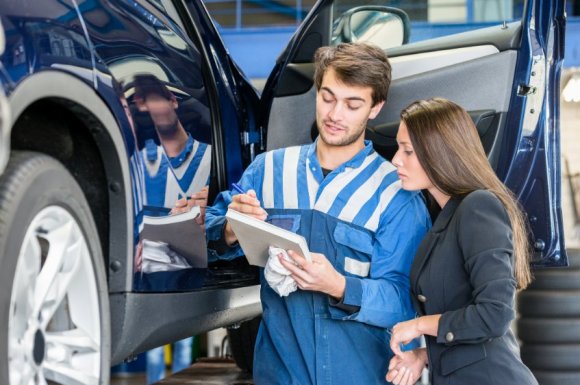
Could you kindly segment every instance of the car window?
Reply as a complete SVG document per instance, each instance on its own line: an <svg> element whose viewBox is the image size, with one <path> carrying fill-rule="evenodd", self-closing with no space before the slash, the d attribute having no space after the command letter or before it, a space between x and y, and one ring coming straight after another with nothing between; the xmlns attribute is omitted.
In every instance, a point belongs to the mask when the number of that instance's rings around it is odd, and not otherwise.
<svg viewBox="0 0 580 385"><path fill-rule="evenodd" d="M393 7L403 10L409 17L411 25L409 43L435 38L482 28L501 23L515 21L521 18L524 0L505 1L471 0L466 1L442 0L408 0L404 1L398 0L336 0L334 11L334 19L338 18L345 12L352 8L367 5L377 5Z"/></svg>

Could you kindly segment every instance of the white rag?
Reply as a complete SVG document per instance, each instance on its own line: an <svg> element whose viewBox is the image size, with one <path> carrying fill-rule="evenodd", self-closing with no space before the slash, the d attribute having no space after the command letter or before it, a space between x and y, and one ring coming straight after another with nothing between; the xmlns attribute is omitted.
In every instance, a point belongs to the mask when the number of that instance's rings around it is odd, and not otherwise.
<svg viewBox="0 0 580 385"><path fill-rule="evenodd" d="M282 254L284 259L293 263L293 261L284 249L271 246L269 248L269 256L268 261L265 267L264 274L266 280L272 289L282 297L286 296L297 290L297 285L295 280L290 275L290 271L285 268L281 263L278 257L278 255Z"/></svg>
<svg viewBox="0 0 580 385"><path fill-rule="evenodd" d="M150 273L168 271L173 271L191 268L191 266L186 259L170 248L168 244L163 242L151 241L147 239L143 239L142 262L142 271L145 273Z"/></svg>

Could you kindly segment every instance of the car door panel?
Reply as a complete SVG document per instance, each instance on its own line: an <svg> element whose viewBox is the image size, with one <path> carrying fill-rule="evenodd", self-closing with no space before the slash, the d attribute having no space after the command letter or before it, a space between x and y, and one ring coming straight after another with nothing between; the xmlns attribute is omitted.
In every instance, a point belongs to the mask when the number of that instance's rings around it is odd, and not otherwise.
<svg viewBox="0 0 580 385"><path fill-rule="evenodd" d="M415 100L433 97L446 97L465 107L477 122L481 138L491 164L498 175L519 199L530 219L531 237L535 250L534 265L561 265L566 263L561 226L561 214L559 204L559 167L558 133L554 118L558 105L556 93L563 46L563 2L559 0L548 3L530 0L526 3L522 22L507 23L469 32L411 44L387 50L393 64L393 79L387 103L377 117L371 121L369 137L375 141L376 148L387 158L391 158L395 149L392 139L402 109ZM324 35L320 26L313 28L317 21L328 19L318 14L332 14L331 1L320 1L291 40L291 44L280 57L263 93L267 97L272 96L267 123L267 149L312 142L315 117L315 90L311 80L312 62L305 63L303 54L296 60L302 43L312 42L313 33L321 39L321 45L330 44L330 35ZM307 52L313 48L309 43Z"/></svg>
<svg viewBox="0 0 580 385"><path fill-rule="evenodd" d="M384 157L390 160L398 148L396 138L399 126L399 120L393 121L369 126L366 132L366 139L371 140L376 151ZM492 148L495 142L497 135L497 130L503 115L506 115L492 110L476 110L468 112L475 124L483 144L485 150L489 157L492 155Z"/></svg>
<svg viewBox="0 0 580 385"><path fill-rule="evenodd" d="M513 50L492 54L485 54L474 59L471 53L465 57L466 61L459 62L456 49L438 52L415 54L403 57L392 58L393 74L404 73L402 68L412 67L413 75L400 78L394 77L389 93L388 101L378 116L370 122L370 127L384 126L399 121L399 113L406 106L415 100L438 96L453 100L465 107L468 111L490 110L500 113L508 111L511 89L504 85L513 83L513 74L517 53ZM280 92L286 96L276 98L273 102L269 123L268 148L272 149L287 145L297 145L311 142L311 127L315 118L315 89L310 79L311 88L305 93L296 93L292 97L290 90ZM312 79L313 68L307 69L305 64L299 66L293 65L289 70L291 79L305 79L307 75ZM497 141L486 136L486 148L493 165L497 160L496 153L491 146ZM439 65L433 70L433 57L437 57L440 63L444 63L447 56L453 57L453 64L444 66ZM289 120L293 122L292 130L282 129ZM496 128L492 131L500 133L499 125L503 119L496 119ZM395 151L388 151L383 155L390 160ZM489 52L488 46L483 46L482 52Z"/></svg>

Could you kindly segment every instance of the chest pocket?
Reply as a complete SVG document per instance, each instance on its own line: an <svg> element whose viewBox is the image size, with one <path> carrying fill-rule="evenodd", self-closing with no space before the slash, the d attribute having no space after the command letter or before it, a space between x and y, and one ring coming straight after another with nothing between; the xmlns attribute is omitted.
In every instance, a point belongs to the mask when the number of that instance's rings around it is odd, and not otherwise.
<svg viewBox="0 0 580 385"><path fill-rule="evenodd" d="M266 221L276 226L281 228L292 232L297 233L300 227L300 220L301 216L296 214L273 214L269 215Z"/></svg>
<svg viewBox="0 0 580 385"><path fill-rule="evenodd" d="M333 237L336 244L336 263L338 268L347 275L361 277L366 277L369 275L373 249L373 240L371 234L343 223L338 223L334 230Z"/></svg>

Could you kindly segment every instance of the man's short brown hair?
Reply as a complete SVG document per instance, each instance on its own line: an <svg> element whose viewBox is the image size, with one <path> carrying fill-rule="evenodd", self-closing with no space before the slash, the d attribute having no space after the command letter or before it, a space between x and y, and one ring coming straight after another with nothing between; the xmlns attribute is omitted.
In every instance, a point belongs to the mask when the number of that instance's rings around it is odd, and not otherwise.
<svg viewBox="0 0 580 385"><path fill-rule="evenodd" d="M314 81L318 90L320 90L324 74L329 67L333 68L339 80L348 85L371 87L372 91L373 106L382 101L386 101L391 80L391 66L385 52L376 46L364 43L342 43L336 46L330 46L320 47L315 54L315 68Z"/></svg>

